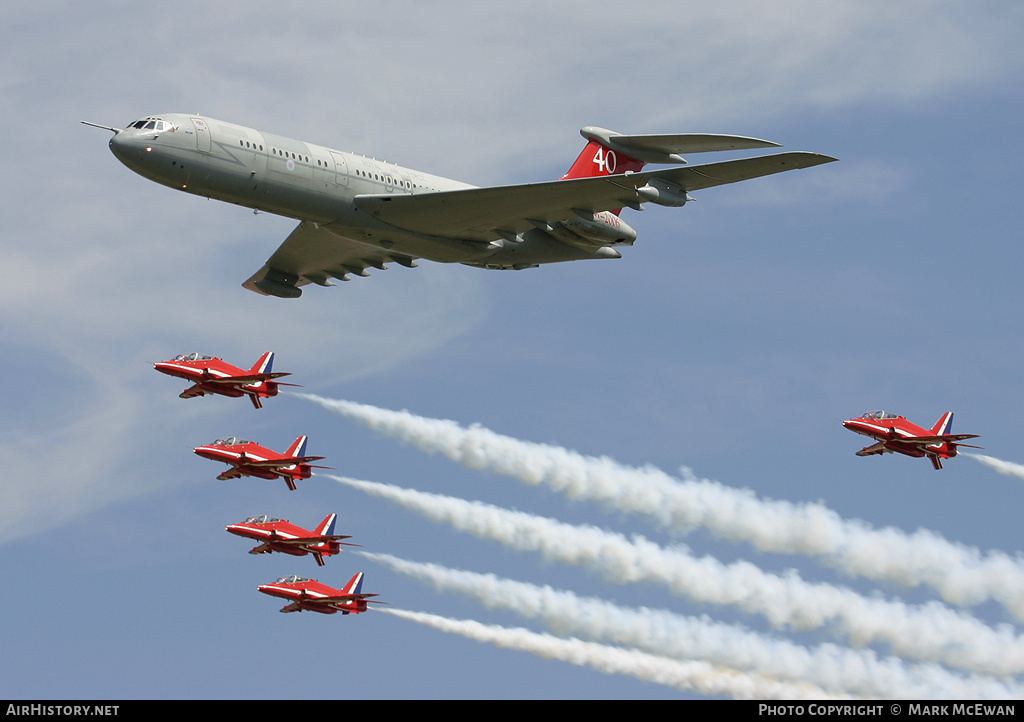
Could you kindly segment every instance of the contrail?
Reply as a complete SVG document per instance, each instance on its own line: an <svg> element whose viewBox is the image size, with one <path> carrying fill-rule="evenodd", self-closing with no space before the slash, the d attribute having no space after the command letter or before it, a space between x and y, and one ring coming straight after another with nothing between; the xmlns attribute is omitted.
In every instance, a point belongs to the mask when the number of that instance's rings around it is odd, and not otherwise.
<svg viewBox="0 0 1024 722"><path fill-rule="evenodd" d="M1007 624L995 630L972 617L933 601L920 605L863 596L850 589L823 583L806 582L792 569L781 577L742 560L727 565L709 556L697 559L684 547L664 548L636 534L631 538L591 526L575 526L542 517L475 502L378 483L327 475L338 482L395 502L434 521L520 550L541 552L546 558L593 569L615 584L652 580L699 602L729 605L763 616L776 628L811 629L824 627L847 636L856 646L879 642L889 643L895 654L987 674L1013 674L1024 670L1024 643Z"/></svg>
<svg viewBox="0 0 1024 722"><path fill-rule="evenodd" d="M967 607L991 599L1005 606L1017 619L1024 620L1024 562L997 550L982 553L979 549L948 541L935 532L921 529L911 534L892 527L877 529L862 520L846 520L823 504L760 499L749 489L737 489L694 477L686 468L679 480L654 467L630 468L607 457L588 457L565 449L503 436L477 425L465 428L453 421L441 420L303 393L299 396L430 453L441 453L470 468L491 470L531 485L543 485L570 498L600 501L620 511L647 515L664 527L682 533L701 526L727 541L747 541L761 551L809 555L846 573L877 580L890 580L907 586L930 585L949 603Z"/></svg>
<svg viewBox="0 0 1024 722"><path fill-rule="evenodd" d="M837 698L821 689L805 683L787 683L716 666L700 661L677 661L640 652L573 639L565 639L524 629L487 625L471 620L457 620L431 614L392 609L377 610L426 625L445 632L458 634L477 641L490 643L500 647L525 651L547 659L554 659L592 668L605 673L627 675L644 681L707 694L722 694L741 699L810 699Z"/></svg>
<svg viewBox="0 0 1024 722"><path fill-rule="evenodd" d="M990 456L971 453L963 453L962 455L971 457L1001 474L1015 477L1024 480L1024 465L1005 461Z"/></svg>
<svg viewBox="0 0 1024 722"><path fill-rule="evenodd" d="M1022 690L989 678L964 678L935 665L908 666L896 658L879 659L872 650L852 650L828 643L812 649L789 641L775 639L738 627L661 610L628 607L598 599L578 596L570 592L431 564L412 562L384 554L356 552L399 572L433 584L437 589L465 594L487 607L505 609L527 618L540 619L555 635L585 637L591 641L621 645L662 657L691 660L697 659L782 680L796 680L811 683L831 693L845 693L874 698L908 699L979 698L1020 698Z"/></svg>

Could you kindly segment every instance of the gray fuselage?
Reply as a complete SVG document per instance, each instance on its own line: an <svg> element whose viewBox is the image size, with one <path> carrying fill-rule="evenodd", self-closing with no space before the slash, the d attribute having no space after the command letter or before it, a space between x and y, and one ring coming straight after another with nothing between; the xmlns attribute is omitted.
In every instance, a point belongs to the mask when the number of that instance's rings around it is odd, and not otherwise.
<svg viewBox="0 0 1024 722"><path fill-rule="evenodd" d="M357 195L418 194L474 188L467 184L357 155L197 115L170 113L144 118L115 133L109 143L112 152L124 164L142 176L172 188L323 226L340 236L380 248L388 248L411 258L498 268L524 267L533 264L601 257L619 257L610 249L583 248L553 241L547 233L527 233L517 244L489 243L417 234L382 222L357 208L354 199Z"/></svg>

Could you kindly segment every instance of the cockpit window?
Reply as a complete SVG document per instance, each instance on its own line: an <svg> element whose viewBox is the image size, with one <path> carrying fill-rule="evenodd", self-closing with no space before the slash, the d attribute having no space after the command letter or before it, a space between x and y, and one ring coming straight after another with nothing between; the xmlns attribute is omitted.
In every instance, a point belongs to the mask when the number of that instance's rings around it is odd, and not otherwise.
<svg viewBox="0 0 1024 722"><path fill-rule="evenodd" d="M288 576L282 577L277 580L277 583L297 583L306 582L310 581L310 579L298 576L299 575L292 575Z"/></svg>
<svg viewBox="0 0 1024 722"><path fill-rule="evenodd" d="M282 521L283 520L267 515L260 515L262 516L252 517L247 519L246 523L262 524Z"/></svg>
<svg viewBox="0 0 1024 722"><path fill-rule="evenodd" d="M861 418L878 420L893 419L900 418L898 414L896 414L884 411L871 411L863 414Z"/></svg>
<svg viewBox="0 0 1024 722"><path fill-rule="evenodd" d="M228 437L215 440L211 446L231 446L235 445L252 443L252 442L236 437Z"/></svg>
<svg viewBox="0 0 1024 722"><path fill-rule="evenodd" d="M189 361L212 360L213 357L201 354L197 352L193 352L193 353L185 355L179 355L175 357L174 361Z"/></svg>
<svg viewBox="0 0 1024 722"><path fill-rule="evenodd" d="M152 130L158 132L173 131L177 128L173 123L153 118L147 118L132 122L126 127L143 130Z"/></svg>

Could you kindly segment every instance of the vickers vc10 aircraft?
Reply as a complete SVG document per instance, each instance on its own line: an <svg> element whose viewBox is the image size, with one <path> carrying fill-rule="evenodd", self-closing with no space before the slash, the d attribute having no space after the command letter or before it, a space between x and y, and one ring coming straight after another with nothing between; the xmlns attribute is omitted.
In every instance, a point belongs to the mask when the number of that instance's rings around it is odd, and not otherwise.
<svg viewBox="0 0 1024 722"><path fill-rule="evenodd" d="M108 143L115 156L133 171L172 188L292 218L301 221L275 253L242 286L261 294L297 298L305 284L334 285L331 279L349 280L348 275L368 276L367 267L383 269L391 262L413 268L416 258L493 269L522 269L571 260L621 258L617 246L632 245L638 234L618 215L624 206L641 211L643 202L678 208L691 200L691 191L835 161L832 157L806 152L788 152L693 166L643 171L645 163L685 165L680 154L778 147L777 143L741 136L709 134L626 135L593 126L580 130L588 144L564 176L555 181L482 188L373 159L198 115L171 113L137 119L123 129L82 121L115 133Z"/></svg>
<svg viewBox="0 0 1024 722"><path fill-rule="evenodd" d="M874 438L877 442L855 453L859 456L880 455L894 452L918 458L927 456L936 470L942 469L942 460L956 457L958 445L973 448L983 448L957 442L979 437L973 434L951 434L953 412L946 412L929 431L910 422L904 416L884 411L870 411L856 418L843 421L843 426L851 431Z"/></svg>

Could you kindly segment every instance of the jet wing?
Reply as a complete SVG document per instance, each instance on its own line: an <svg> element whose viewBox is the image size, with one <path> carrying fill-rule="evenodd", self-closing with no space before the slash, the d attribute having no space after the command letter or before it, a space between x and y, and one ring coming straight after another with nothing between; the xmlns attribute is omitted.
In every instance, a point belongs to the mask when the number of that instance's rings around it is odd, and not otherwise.
<svg viewBox="0 0 1024 722"><path fill-rule="evenodd" d="M310 222L301 222L260 270L242 284L245 288L266 295L270 295L259 286L268 282L298 286L314 283L324 286L334 285L329 278L348 280L347 274L366 276L368 267L385 268L384 263L394 262L410 267L416 266L411 257L391 252L379 247L365 244L337 234ZM278 278L274 274L284 274Z"/></svg>
<svg viewBox="0 0 1024 722"><path fill-rule="evenodd" d="M888 453L894 453L886 448L885 442L878 442L876 444L866 447L861 450L856 452L856 455L861 456L878 455Z"/></svg>
<svg viewBox="0 0 1024 722"><path fill-rule="evenodd" d="M306 457L281 458L277 459L259 460L246 459L244 466L255 468L272 468L290 466L298 464L305 464L311 461L320 460L326 458L322 456L310 456ZM328 468L326 467L316 467L319 468Z"/></svg>
<svg viewBox="0 0 1024 722"><path fill-rule="evenodd" d="M179 396L181 398L191 398L206 395L202 387L203 383L197 383L182 392Z"/></svg>
<svg viewBox="0 0 1024 722"><path fill-rule="evenodd" d="M250 374L246 374L222 378L208 378L201 383L205 384L238 385L245 385L270 380L292 374L289 372L272 372L274 373Z"/></svg>
<svg viewBox="0 0 1024 722"><path fill-rule="evenodd" d="M353 535L329 535L327 536L320 536L304 537L296 539L284 539L278 538L273 541L273 544L291 546L314 546L321 543L349 538ZM362 546L350 543L345 543L345 545L356 546Z"/></svg>
<svg viewBox="0 0 1024 722"><path fill-rule="evenodd" d="M969 434L965 434L951 435L921 436L899 439L904 442L920 445L929 445L940 444L946 442L959 442L960 440L979 437L979 435Z"/></svg>
<svg viewBox="0 0 1024 722"><path fill-rule="evenodd" d="M578 211L598 212L637 204L643 201L636 191L656 179L680 186L684 191L692 191L835 161L832 157L806 152L789 152L777 154L699 165L598 177L561 180L529 184L403 195L361 195L354 198L357 207L383 222L416 233L475 241L492 241L508 233L518 234L534 228L537 222L553 223L575 217Z"/></svg>

